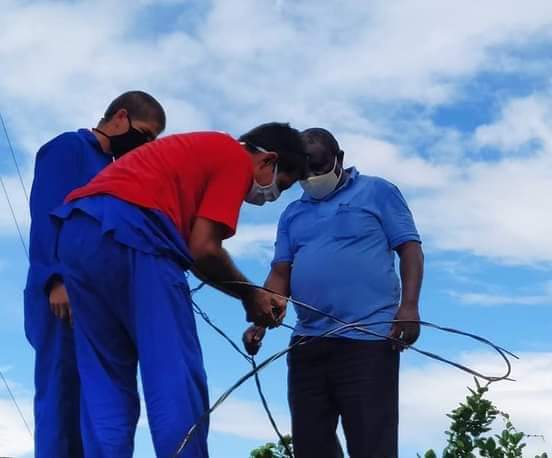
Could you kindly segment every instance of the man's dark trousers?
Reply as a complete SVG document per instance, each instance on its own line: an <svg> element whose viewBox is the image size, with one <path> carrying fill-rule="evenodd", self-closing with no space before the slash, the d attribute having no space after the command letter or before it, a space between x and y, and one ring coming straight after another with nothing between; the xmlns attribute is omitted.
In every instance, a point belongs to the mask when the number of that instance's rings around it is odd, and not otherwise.
<svg viewBox="0 0 552 458"><path fill-rule="evenodd" d="M288 356L288 396L292 418L292 433L296 458L336 458L342 456L336 434L337 420L341 416L350 458L396 458L398 454L398 390L399 352L392 349L389 341L367 341L343 338L309 338L306 343L295 348ZM299 338L294 336L292 342Z"/></svg>

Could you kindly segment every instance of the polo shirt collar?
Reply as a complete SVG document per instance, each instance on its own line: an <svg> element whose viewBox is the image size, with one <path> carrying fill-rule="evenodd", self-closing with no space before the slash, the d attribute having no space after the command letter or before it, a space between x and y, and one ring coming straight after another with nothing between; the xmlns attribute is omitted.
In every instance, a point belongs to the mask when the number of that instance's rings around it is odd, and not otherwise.
<svg viewBox="0 0 552 458"><path fill-rule="evenodd" d="M315 199L313 198L305 192L303 194L300 199L302 201L315 203L330 200L334 196L349 187L355 182L359 175L357 168L353 166L344 170L348 172L347 176L342 184L336 189L330 193L322 199Z"/></svg>

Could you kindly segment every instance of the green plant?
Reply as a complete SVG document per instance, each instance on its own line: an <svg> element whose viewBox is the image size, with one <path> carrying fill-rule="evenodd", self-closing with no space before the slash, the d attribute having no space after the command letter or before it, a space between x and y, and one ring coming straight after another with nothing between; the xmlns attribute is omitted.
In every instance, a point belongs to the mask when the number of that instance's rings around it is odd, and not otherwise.
<svg viewBox="0 0 552 458"><path fill-rule="evenodd" d="M292 458L287 452L285 447L281 440L278 444L272 443L268 443L265 445L255 449L250 453L250 458ZM289 449L293 452L292 440L291 436L287 435L283 439L285 444L289 447Z"/></svg>
<svg viewBox="0 0 552 458"><path fill-rule="evenodd" d="M483 386L475 379L475 390L468 387L469 393L464 401L447 416L452 420L447 432L447 445L441 454L442 458L476 458L480 457L493 458L521 458L523 450L526 446L524 439L531 437L522 432L517 431L512 422L509 415L497 409L491 401L484 397L489 390L490 382ZM252 451L249 458L291 458L282 443L269 443ZM502 431L498 434L490 434L493 425L498 418L505 422ZM435 450L427 450L422 458L438 458ZM291 436L285 436L284 441L292 450L292 440ZM548 458L546 452L534 458Z"/></svg>
<svg viewBox="0 0 552 458"><path fill-rule="evenodd" d="M522 450L526 445L523 440L527 436L522 432L518 432L513 425L508 414L500 411L485 396L489 389L490 382L483 386L475 379L476 389L468 388L470 393L463 402L447 416L451 419L450 427L445 433L447 437L447 445L442 453L442 458L474 458L478 457L499 458L515 458L522 457ZM497 418L501 418L505 424L500 434L489 435L493 424ZM437 454L433 450L429 450L424 454L424 458L437 458ZM546 458L548 454L544 453L534 458Z"/></svg>

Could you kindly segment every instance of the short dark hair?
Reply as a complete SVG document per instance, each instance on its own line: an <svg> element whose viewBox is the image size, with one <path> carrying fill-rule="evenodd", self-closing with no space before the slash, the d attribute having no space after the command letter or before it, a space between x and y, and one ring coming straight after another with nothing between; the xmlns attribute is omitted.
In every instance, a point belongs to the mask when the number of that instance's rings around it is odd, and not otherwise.
<svg viewBox="0 0 552 458"><path fill-rule="evenodd" d="M278 170L284 172L297 174L301 178L306 177L306 171L307 159L303 143L300 132L296 129L292 128L288 123L270 122L258 126L239 137L238 141L278 153L279 157L278 162Z"/></svg>
<svg viewBox="0 0 552 458"><path fill-rule="evenodd" d="M339 145L335 137L327 130L323 128L318 127L315 127L304 130L301 134L305 143L318 143L326 150L330 153L334 155L339 157L344 154Z"/></svg>
<svg viewBox="0 0 552 458"><path fill-rule="evenodd" d="M152 121L157 123L162 131L166 128L166 117L165 112L162 106L154 97L147 93L142 91L135 90L123 93L111 102L104 115L104 121L108 121L121 109L126 109L130 118L146 122Z"/></svg>

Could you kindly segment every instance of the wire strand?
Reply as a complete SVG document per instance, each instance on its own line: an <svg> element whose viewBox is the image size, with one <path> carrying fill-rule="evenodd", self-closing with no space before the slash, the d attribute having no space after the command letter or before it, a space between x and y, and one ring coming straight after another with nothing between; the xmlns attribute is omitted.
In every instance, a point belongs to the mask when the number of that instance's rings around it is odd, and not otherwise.
<svg viewBox="0 0 552 458"><path fill-rule="evenodd" d="M238 381L219 397L215 403L205 412L201 415L197 421L189 430L178 448L174 457L176 457L182 452L189 442L199 425L205 421L232 393L257 373L261 372L264 369L270 364L281 358L296 347L304 343L306 339L305 337L300 337L299 339L284 349L270 356L257 365L256 368L249 371L244 375L238 379ZM341 331L346 325L342 325L334 329L328 331L317 337L325 337ZM361 323L352 323L352 325L357 325Z"/></svg>
<svg viewBox="0 0 552 458"><path fill-rule="evenodd" d="M4 195L8 204L12 218L15 224L19 237L22 246L26 256L27 260L29 259L29 254L22 230L20 226L16 216L14 207L11 200L6 186L3 178L0 174L0 184L3 190Z"/></svg>
<svg viewBox="0 0 552 458"><path fill-rule="evenodd" d="M28 424L18 403L9 385L7 380L3 374L1 370L0 373L0 378L2 378L4 384L11 398L12 402L13 402L20 417L25 426L25 427L29 434L31 438L33 438L33 434L31 429Z"/></svg>
<svg viewBox="0 0 552 458"><path fill-rule="evenodd" d="M23 249L27 260L29 260L29 253L22 230L20 226L5 182L2 176L0 174L0 186L1 186L5 197L21 243ZM19 180L28 204L29 200L28 195L15 153L4 118L0 111L0 120L8 145L19 179ZM31 438L33 438L33 433L31 429L7 380L0 370L0 375L14 405Z"/></svg>
<svg viewBox="0 0 552 458"><path fill-rule="evenodd" d="M191 299L194 312L200 316L205 322L228 342L232 347L239 354L251 365L253 369L257 368L256 362L253 356L248 355L240 349L238 345L220 328L218 327L193 299ZM283 435L280 431L273 416L263 391L258 373L255 371L255 383L261 402L273 429L290 458L294 457L293 452L286 442ZM190 297L201 289L202 289L205 283L201 283L199 286L190 291Z"/></svg>
<svg viewBox="0 0 552 458"><path fill-rule="evenodd" d="M503 380L513 380L508 378L511 372L511 365L506 355L507 354L518 360L520 358L511 352L503 348L480 336L453 328L440 326L426 321L418 320L389 320L369 323L372 326L379 324L407 323L414 323L446 332L464 336L485 344L489 346L499 353L506 363L507 369L505 375L498 377L484 375L432 353L419 349L413 345L407 346L399 339L388 336L378 334L360 327L354 327L352 328L362 333L393 341L405 348L409 348L419 353L456 367L471 374L492 382ZM351 324L309 304L281 294L263 286L241 281L225 281L226 284L237 284L263 290L287 300L298 306L326 317L342 324ZM372 316L373 312L361 320L365 320Z"/></svg>
<svg viewBox="0 0 552 458"><path fill-rule="evenodd" d="M0 175L0 187L1 185L5 197L21 243L27 259L29 259L29 253L22 230L16 215L14 206L11 199L2 175ZM0 120L7 143L19 178L20 184L25 195L27 202L29 202L29 198L22 176L12 143L8 131L4 118L0 111Z"/></svg>
<svg viewBox="0 0 552 458"><path fill-rule="evenodd" d="M4 117L0 111L0 121L2 125L3 129L8 145L17 173L24 194L28 204L29 200L29 195L26 188L18 162L16 156L15 151L8 132L7 126L5 122Z"/></svg>
<svg viewBox="0 0 552 458"><path fill-rule="evenodd" d="M411 349L423 355L450 365L478 377L494 382L502 380L512 380L509 376L511 372L511 364L507 356L507 354L519 360L518 356L482 337L452 328L440 326L429 322L418 320L389 320L364 323L364 320L370 318L373 312L362 320L352 323L348 323L311 305L280 294L266 287L239 281L229 281L221 283L232 284L238 284L264 290L283 298L295 304L332 319L341 325L324 333L320 336L313 336L307 342L305 337L301 337L285 349L274 354L258 365L253 361L253 369L243 376L225 392L218 399L198 420L189 430L176 452L175 457L179 455L189 442L197 427L207 418L238 388L250 378L255 377L258 381L258 373L270 364L283 356L299 345L316 340L316 339L333 335L339 335L343 330L353 329L366 334L391 341L406 349ZM374 326L380 324L392 324L394 323L416 323L422 326L430 327L442 331L465 336L486 344L492 347L502 357L506 364L506 374L500 377L484 375L468 367L427 351L419 349L412 345L406 346L400 339L387 335L383 335L365 328L368 326ZM275 431L279 434L278 429L267 405L262 404L269 415ZM236 349L237 345L217 327L217 331L228 340L232 342L232 346ZM295 330L292 326L282 323L284 327ZM196 292L205 285L201 284L201 285L192 292ZM238 347L239 354L243 353ZM200 308L195 303L194 307Z"/></svg>
<svg viewBox="0 0 552 458"><path fill-rule="evenodd" d="M259 395L264 409L271 424L273 429L278 437L281 444L290 458L294 458L293 452L287 443L284 437L278 427L270 409L268 403L261 386L260 378L258 372L255 372L254 378L257 389ZM254 357L251 357L253 369L257 368L256 362Z"/></svg>

